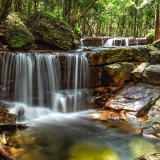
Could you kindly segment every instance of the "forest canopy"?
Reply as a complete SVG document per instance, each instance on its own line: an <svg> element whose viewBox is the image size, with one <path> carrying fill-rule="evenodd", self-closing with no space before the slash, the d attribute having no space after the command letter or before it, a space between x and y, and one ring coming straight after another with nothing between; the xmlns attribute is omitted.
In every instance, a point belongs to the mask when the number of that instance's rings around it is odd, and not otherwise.
<svg viewBox="0 0 160 160"><path fill-rule="evenodd" d="M4 20L8 12L11 11L18 12L19 14L24 20L36 12L46 12L58 18L62 21L67 22L71 27L75 28L79 31L81 35L90 36L109 36L130 37L132 36L137 37L144 37L151 30L156 29L155 33L158 35L156 38L157 40L159 38L159 8L160 4L159 0L0 0L0 21Z"/></svg>

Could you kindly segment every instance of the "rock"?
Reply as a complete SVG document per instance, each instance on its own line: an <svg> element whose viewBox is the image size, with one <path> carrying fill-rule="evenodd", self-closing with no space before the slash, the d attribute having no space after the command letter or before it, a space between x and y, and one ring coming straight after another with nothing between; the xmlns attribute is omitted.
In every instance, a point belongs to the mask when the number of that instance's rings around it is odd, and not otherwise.
<svg viewBox="0 0 160 160"><path fill-rule="evenodd" d="M80 42L78 40L74 39L71 49L74 50L79 49L80 45Z"/></svg>
<svg viewBox="0 0 160 160"><path fill-rule="evenodd" d="M156 64L158 65L150 65L144 69L144 71L142 75L142 80L143 82L155 85L159 85L160 83L160 64Z"/></svg>
<svg viewBox="0 0 160 160"><path fill-rule="evenodd" d="M102 86L102 67L91 67L91 72L90 70L92 78L90 79L91 87L94 88L92 87L96 88L97 87Z"/></svg>
<svg viewBox="0 0 160 160"><path fill-rule="evenodd" d="M148 42L146 38L136 38L136 45L144 45L148 44Z"/></svg>
<svg viewBox="0 0 160 160"><path fill-rule="evenodd" d="M8 114L4 115L2 119L0 119L0 131L15 131L16 129L16 115L14 114L6 113Z"/></svg>
<svg viewBox="0 0 160 160"><path fill-rule="evenodd" d="M157 87L151 85L140 83L126 87L116 94L106 102L105 107L110 109L119 110L119 111L124 110L130 114L131 114L138 117L142 117L147 114L151 107L158 98L159 96L160 91L160 87L159 86L155 86Z"/></svg>
<svg viewBox="0 0 160 160"><path fill-rule="evenodd" d="M99 65L109 64L112 63L126 61L135 59L134 58L134 49L126 47L127 48L116 48L108 50L106 49L99 51L96 53L90 54L89 57L88 56L90 66Z"/></svg>
<svg viewBox="0 0 160 160"><path fill-rule="evenodd" d="M149 119L141 123L142 134L145 135L152 135L160 138L160 117L150 117Z"/></svg>
<svg viewBox="0 0 160 160"><path fill-rule="evenodd" d="M10 152L9 154L1 145L0 150L0 159L3 160L16 160L11 154L10 156Z"/></svg>
<svg viewBox="0 0 160 160"><path fill-rule="evenodd" d="M160 158L160 153L151 153L153 154L148 154L140 157L137 159L135 160L159 160Z"/></svg>
<svg viewBox="0 0 160 160"><path fill-rule="evenodd" d="M11 15L8 15L6 22L4 35L5 37L5 39L11 49L21 49L21 48L25 49L29 49L30 47L34 42L34 40L35 40L33 35L32 34L23 23L20 19L17 14L13 13L9 14Z"/></svg>
<svg viewBox="0 0 160 160"><path fill-rule="evenodd" d="M150 54L150 63L153 64L160 64L160 50L156 51L151 51Z"/></svg>
<svg viewBox="0 0 160 160"><path fill-rule="evenodd" d="M138 47L136 51L135 58L136 61L143 62L148 62L149 61L150 51L147 47Z"/></svg>
<svg viewBox="0 0 160 160"><path fill-rule="evenodd" d="M150 64L148 62L145 62L141 63L141 64L136 67L138 68L136 68L131 72L132 76L132 78L133 78L135 82L141 82L142 80L142 74L145 68L149 66Z"/></svg>
<svg viewBox="0 0 160 160"><path fill-rule="evenodd" d="M108 37L85 37L81 39L81 43L83 43L80 45L85 46L90 46L99 47L100 45L100 47L104 45L104 43L110 38Z"/></svg>
<svg viewBox="0 0 160 160"><path fill-rule="evenodd" d="M130 80L131 78L131 72L135 67L134 63L124 62L120 63L116 63L108 65L105 65L104 68L105 72L104 70L105 77L103 74L103 84L105 85L109 85L107 84L111 85L112 84L116 86L123 85L124 85L124 84L126 80Z"/></svg>
<svg viewBox="0 0 160 160"><path fill-rule="evenodd" d="M16 125L18 129L25 129L29 127L30 126L28 126L24 124L18 124Z"/></svg>
<svg viewBox="0 0 160 160"><path fill-rule="evenodd" d="M148 114L149 117L159 117L160 115L160 98L158 98L154 104L152 106Z"/></svg>
<svg viewBox="0 0 160 160"><path fill-rule="evenodd" d="M71 30L68 26L59 20L55 18L50 14L49 13L47 14L41 13L39 12L30 17L27 23L28 26L31 30L36 39L37 40L51 44L54 46L58 47L61 49L66 50L70 50L74 40Z"/></svg>

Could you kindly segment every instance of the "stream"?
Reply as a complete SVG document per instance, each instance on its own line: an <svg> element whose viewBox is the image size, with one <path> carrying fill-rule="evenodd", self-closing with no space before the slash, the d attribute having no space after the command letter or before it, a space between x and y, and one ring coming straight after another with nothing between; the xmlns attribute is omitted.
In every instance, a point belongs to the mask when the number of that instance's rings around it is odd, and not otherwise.
<svg viewBox="0 0 160 160"><path fill-rule="evenodd" d="M48 114L43 116L25 120L25 124L30 126L24 130L19 130L10 136L8 143L10 147L10 151L14 157L18 160L81 160L133 160L145 154L147 154L160 151L160 140L152 137L148 137L142 136L139 126L139 122L136 120L128 121L124 121L106 120L102 121L88 117L93 117L102 113L95 110L86 110L88 111L83 111L71 113L54 113Z"/></svg>

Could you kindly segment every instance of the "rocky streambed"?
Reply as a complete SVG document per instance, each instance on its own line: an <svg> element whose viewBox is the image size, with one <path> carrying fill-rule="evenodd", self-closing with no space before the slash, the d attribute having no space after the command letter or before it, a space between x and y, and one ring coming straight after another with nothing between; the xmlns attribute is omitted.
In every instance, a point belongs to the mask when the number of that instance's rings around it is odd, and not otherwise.
<svg viewBox="0 0 160 160"><path fill-rule="evenodd" d="M85 51L85 53L89 61L91 72L91 77L90 82L91 88L93 95L88 103L87 107L102 112L96 117L92 115L88 117L103 122L113 121L120 122L126 122L134 120L138 120L140 124L141 130L138 134L141 134L149 136L151 135L159 139L160 135L160 123L159 119L160 109L160 89L159 85L160 83L159 79L160 75L160 64L159 57L160 53L158 50L154 51L151 47L145 46L146 47L130 48L131 47L123 48L113 48L110 50L106 49L94 50L96 49ZM16 125L16 115L8 113L8 111L2 102L1 121L1 126L2 136L10 131L15 131L21 126L21 128L27 128L22 125ZM4 51L0 59L3 61ZM158 153L153 155L151 152L151 157L155 157ZM20 116L22 111L19 111ZM63 79L62 82L66 82ZM64 64L63 62L60 63Z"/></svg>

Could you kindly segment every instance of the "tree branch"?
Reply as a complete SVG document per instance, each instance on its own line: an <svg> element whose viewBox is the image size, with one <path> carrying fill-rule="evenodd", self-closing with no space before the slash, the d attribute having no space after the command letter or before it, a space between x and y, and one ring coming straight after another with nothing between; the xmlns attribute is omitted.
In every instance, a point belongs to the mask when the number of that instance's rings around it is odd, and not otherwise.
<svg viewBox="0 0 160 160"><path fill-rule="evenodd" d="M97 0L93 0L88 6L86 9L75 22L74 21L73 28L79 21L86 13L92 6Z"/></svg>

